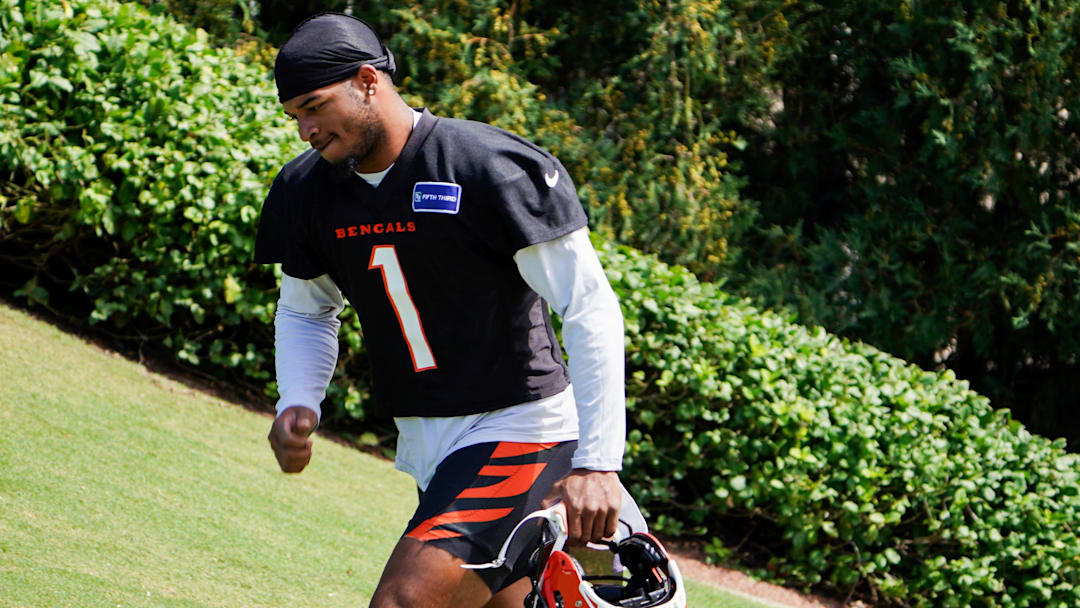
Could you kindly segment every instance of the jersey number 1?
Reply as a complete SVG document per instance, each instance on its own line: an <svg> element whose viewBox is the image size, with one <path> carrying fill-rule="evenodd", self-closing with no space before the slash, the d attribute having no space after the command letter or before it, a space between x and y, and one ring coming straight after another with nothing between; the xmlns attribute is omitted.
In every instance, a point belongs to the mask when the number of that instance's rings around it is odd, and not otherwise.
<svg viewBox="0 0 1080 608"><path fill-rule="evenodd" d="M412 299L395 250L394 245L378 245L373 247L368 269L381 269L387 294L395 311L414 364L415 371L419 372L438 367L426 338L417 309Z"/></svg>

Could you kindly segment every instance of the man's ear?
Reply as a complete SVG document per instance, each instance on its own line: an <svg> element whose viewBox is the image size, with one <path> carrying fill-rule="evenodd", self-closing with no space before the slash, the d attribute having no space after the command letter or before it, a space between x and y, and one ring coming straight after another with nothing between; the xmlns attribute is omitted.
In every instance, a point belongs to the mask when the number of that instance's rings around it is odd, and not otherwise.
<svg viewBox="0 0 1080 608"><path fill-rule="evenodd" d="M356 74L353 78L353 85L357 90L371 94L379 82L377 69L370 65L362 65L357 70Z"/></svg>

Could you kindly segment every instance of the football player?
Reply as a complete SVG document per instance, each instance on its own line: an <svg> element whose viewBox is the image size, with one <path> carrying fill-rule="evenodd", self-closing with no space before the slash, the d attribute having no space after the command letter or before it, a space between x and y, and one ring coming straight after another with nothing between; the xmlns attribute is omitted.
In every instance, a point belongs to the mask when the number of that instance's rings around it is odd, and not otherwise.
<svg viewBox="0 0 1080 608"><path fill-rule="evenodd" d="M493 560L503 540L523 516L559 500L566 504L569 544L597 541L613 533L625 492L619 481L625 434L623 323L620 308L589 239L586 218L568 172L551 154L515 134L481 123L443 117L407 105L394 89L395 57L365 22L342 14L320 14L300 24L277 54L274 75L284 113L296 121L299 137L312 147L282 167L269 192L261 216L255 255L259 263L281 263L283 275L275 322L277 376L280 398L269 441L283 471L300 472L311 459L311 439L337 358L338 315L348 301L359 317L372 370L377 412L394 418L399 434L395 466L416 478L420 503L388 562L372 599L372 606L519 607L530 588L525 561L512 554L505 567L476 571L459 566ZM553 330L549 307L562 317L567 364Z"/></svg>

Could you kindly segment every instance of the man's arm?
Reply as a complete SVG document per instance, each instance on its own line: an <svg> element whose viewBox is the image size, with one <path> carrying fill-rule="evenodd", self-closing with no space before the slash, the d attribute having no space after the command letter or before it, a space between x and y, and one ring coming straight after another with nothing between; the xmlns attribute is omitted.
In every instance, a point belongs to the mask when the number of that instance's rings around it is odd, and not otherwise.
<svg viewBox="0 0 1080 608"><path fill-rule="evenodd" d="M573 470L552 491L567 504L570 541L575 544L598 540L614 534L623 491L616 472L621 469L625 440L624 329L621 310L589 239L585 228L556 239L527 247L514 254L522 278L564 319L562 335L569 358L570 375L579 417L579 444L572 461Z"/></svg>
<svg viewBox="0 0 1080 608"><path fill-rule="evenodd" d="M280 399L276 405L277 415L268 437L283 472L301 472L310 460L312 444L308 436L316 428L321 417L321 403L336 366L338 351L337 333L340 326L337 316L344 307L340 292L327 274L307 281L284 275L275 320L275 361Z"/></svg>

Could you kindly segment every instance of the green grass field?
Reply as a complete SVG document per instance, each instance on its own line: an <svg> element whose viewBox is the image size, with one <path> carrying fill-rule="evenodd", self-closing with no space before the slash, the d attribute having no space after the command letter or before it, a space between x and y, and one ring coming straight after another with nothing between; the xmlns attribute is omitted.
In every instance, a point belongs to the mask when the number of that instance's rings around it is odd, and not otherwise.
<svg viewBox="0 0 1080 608"><path fill-rule="evenodd" d="M0 304L0 607L131 607L366 606L384 562L416 503L411 479L393 469L392 464L318 437L312 464L300 475L281 474L265 439L271 418L192 390ZM690 605L696 608L765 606L705 585L690 583Z"/></svg>

